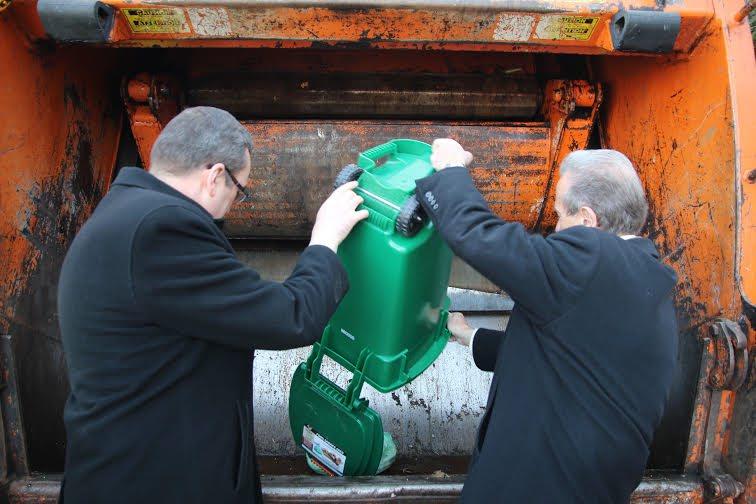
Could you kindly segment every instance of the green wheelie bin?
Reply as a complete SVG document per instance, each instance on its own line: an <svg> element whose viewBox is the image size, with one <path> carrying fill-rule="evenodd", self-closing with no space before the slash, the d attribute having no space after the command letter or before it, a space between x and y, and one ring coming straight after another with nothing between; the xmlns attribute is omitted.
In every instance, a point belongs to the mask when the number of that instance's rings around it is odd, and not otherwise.
<svg viewBox="0 0 756 504"><path fill-rule="evenodd" d="M415 194L415 180L432 174L430 144L400 138L360 153L357 164L346 166L336 178L335 187L353 180L358 180L357 193L365 199L361 207L368 210L369 217L357 225L340 247L338 253L348 273L350 288L307 360L297 368L291 385L289 403L290 422L295 442L305 449L309 461L328 473L340 475L370 475L382 471L381 460L386 444L380 416L359 396L364 382L384 393L400 388L421 374L442 352L449 338L446 326L449 303L447 292L452 254L424 213ZM320 374L321 362L325 355L354 374L345 390Z"/></svg>

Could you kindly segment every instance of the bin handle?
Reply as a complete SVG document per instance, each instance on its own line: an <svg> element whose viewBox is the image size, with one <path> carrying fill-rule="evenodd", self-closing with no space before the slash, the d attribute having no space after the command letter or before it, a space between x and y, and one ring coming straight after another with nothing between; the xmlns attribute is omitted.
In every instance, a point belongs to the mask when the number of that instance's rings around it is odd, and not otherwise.
<svg viewBox="0 0 756 504"><path fill-rule="evenodd" d="M320 374L323 357L327 354L326 349L322 342L318 342L313 345L313 350L306 361L306 370L305 379L309 381L314 382L318 377L326 379L326 384L331 392L333 397L338 399L347 409L353 409L359 400L361 391L365 382L363 370L368 353L368 349L363 349L358 359L357 369L354 370L353 376L345 390L341 390L338 386L332 387L328 384L329 380Z"/></svg>
<svg viewBox="0 0 756 504"><path fill-rule="evenodd" d="M398 149L397 145L393 140L377 146L360 153L360 157L366 159L371 163L365 168L371 168L375 166L377 160L387 155L396 153Z"/></svg>

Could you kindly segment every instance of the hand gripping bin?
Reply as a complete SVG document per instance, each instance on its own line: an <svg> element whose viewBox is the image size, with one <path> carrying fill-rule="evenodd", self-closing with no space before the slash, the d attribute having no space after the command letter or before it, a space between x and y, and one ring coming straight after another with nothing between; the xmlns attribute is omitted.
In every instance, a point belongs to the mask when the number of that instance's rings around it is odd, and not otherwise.
<svg viewBox="0 0 756 504"><path fill-rule="evenodd" d="M383 394L401 387L420 375L441 353L449 337L446 325L449 303L446 293L449 277L452 254L425 215L415 195L415 181L434 173L430 161L431 148L427 143L411 140L394 140L359 154L358 164L345 167L336 179L335 186L354 180L359 182L356 192L365 199L362 208L368 209L369 217L357 225L338 251L348 274L351 287L306 361L296 369L291 386L289 404L290 423L295 441L331 473L349 475L373 474L377 472L383 449L383 432L381 419L359 395L365 381ZM319 373L323 356L327 356L354 374L345 391Z"/></svg>

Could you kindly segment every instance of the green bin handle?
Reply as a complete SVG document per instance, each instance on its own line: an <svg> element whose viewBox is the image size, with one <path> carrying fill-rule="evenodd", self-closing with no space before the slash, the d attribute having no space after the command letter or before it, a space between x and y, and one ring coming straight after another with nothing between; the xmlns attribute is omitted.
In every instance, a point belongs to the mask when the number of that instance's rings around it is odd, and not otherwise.
<svg viewBox="0 0 756 504"><path fill-rule="evenodd" d="M367 150L359 154L360 160L366 159L367 163L363 168L371 168L375 166L377 160L387 155L396 153L398 149L397 143L391 141Z"/></svg>

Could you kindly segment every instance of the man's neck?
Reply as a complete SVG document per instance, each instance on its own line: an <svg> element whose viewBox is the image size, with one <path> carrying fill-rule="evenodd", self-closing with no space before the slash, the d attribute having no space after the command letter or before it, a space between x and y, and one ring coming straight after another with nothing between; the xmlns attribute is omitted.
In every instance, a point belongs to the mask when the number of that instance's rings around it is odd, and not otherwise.
<svg viewBox="0 0 756 504"><path fill-rule="evenodd" d="M165 171L153 169L149 169L149 173L157 178L157 179L193 200L197 201L196 194L195 184L186 177L181 177L173 175Z"/></svg>

